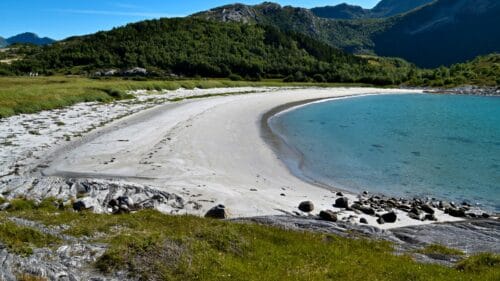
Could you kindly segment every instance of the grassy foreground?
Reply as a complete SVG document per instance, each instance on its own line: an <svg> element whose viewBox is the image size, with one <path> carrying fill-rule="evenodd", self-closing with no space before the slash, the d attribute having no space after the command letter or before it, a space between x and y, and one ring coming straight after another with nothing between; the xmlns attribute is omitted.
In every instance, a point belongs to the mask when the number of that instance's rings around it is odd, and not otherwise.
<svg viewBox="0 0 500 281"><path fill-rule="evenodd" d="M188 216L167 216L151 209L131 214L117 215L103 215L59 209L47 200L38 206L18 199L7 212L0 212L0 241L4 243L7 236L11 234L6 226L6 218L10 216L21 217L40 222L46 225L67 225L65 233L79 237L86 236L98 241L108 243L109 249L94 265L98 271L109 274L117 270L128 269L139 280L409 280L500 280L500 255L481 254L465 258L454 269L437 265L416 263L409 255L395 256L391 243L360 238L343 238L331 235L306 232L288 231L277 228L253 224L227 222ZM41 246L39 236L34 236L9 244L11 250L21 247ZM53 247L60 241L46 236L46 247Z"/></svg>
<svg viewBox="0 0 500 281"><path fill-rule="evenodd" d="M180 80L176 81L162 80L152 80L144 81L128 80L116 78L100 80L76 77L52 76L54 77L0 77L0 118L23 113L33 113L44 110L48 110L72 105L79 102L88 102L92 101L107 102L119 99L131 98L125 92L138 89L153 90L173 90L181 88L191 89L196 88L207 88L253 86L327 86L362 85L360 84L340 84L318 83L287 83L277 80L268 80L256 82L248 81L233 81L225 79L195 80Z"/></svg>

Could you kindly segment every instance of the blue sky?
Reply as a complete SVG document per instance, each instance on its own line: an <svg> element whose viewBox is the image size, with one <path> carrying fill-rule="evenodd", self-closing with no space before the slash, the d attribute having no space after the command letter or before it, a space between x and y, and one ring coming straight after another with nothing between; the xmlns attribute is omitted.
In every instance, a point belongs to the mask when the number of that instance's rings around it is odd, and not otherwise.
<svg viewBox="0 0 500 281"><path fill-rule="evenodd" d="M7 37L24 32L34 32L41 36L47 36L56 39L61 39L74 35L80 35L92 33L102 30L106 30L129 23L151 18L184 16L218 6L238 2L248 4L255 4L263 2L263 0L221 0L217 1L207 0L114 0L0 0L0 36ZM282 5L289 5L309 8L313 7L338 4L344 2L370 8L376 4L379 0L275 0Z"/></svg>

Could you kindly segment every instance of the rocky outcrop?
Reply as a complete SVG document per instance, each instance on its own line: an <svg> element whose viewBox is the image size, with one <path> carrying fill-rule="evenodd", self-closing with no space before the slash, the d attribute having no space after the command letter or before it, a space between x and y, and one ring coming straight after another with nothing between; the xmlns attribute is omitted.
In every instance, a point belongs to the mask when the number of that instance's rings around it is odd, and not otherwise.
<svg viewBox="0 0 500 281"><path fill-rule="evenodd" d="M132 210L147 209L157 208L167 213L175 214L187 208L198 208L194 202L185 202L182 197L172 193L161 191L161 188L151 186L119 181L92 179L66 179L55 177L31 178L19 178L11 182L10 189L3 192L4 196L8 199L19 197L24 197L40 201L45 198L51 197L60 199L64 201L70 201L79 198L71 205L76 211L89 210L98 213L113 213L118 210L109 204L113 199L117 200L117 204L118 208L125 206Z"/></svg>

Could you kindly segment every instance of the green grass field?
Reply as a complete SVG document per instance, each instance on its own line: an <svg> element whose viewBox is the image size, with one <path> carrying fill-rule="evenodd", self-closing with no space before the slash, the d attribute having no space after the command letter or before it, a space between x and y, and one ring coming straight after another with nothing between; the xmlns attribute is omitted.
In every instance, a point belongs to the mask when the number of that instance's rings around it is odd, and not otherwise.
<svg viewBox="0 0 500 281"><path fill-rule="evenodd" d="M85 236L97 241L106 243L110 246L106 253L93 265L99 271L109 274L117 270L127 269L140 280L342 280L500 280L500 255L482 254L466 257L454 267L417 263L408 255L394 255L392 245L388 242L356 238L343 238L333 235L285 230L256 224L221 221L190 216L170 216L151 210L121 215L103 215L59 209L48 198L38 206L18 200L7 212L0 212L0 218L4 219L10 216L22 217L48 225L67 225L65 233L77 237ZM40 246L39 236L33 234L34 238L10 243L12 250L22 247ZM0 242L12 233L0 224ZM55 239L46 239L48 248L59 241ZM452 255L458 252L447 249ZM443 247L439 247L439 252L443 252Z"/></svg>
<svg viewBox="0 0 500 281"><path fill-rule="evenodd" d="M57 76L53 77L38 77L34 78L22 77L0 77L0 118L23 113L33 113L44 110L48 110L72 105L79 102L88 102L92 101L109 102L118 99L131 98L125 92L138 89L153 90L174 90L180 88L185 88L189 89L196 88L234 87L247 86L320 86L324 87L345 86L367 86L360 84L339 84L317 83L285 83L279 80L268 80L256 82L248 81L234 81L222 79L198 80L179 80L175 81L159 80L136 81L116 78L99 80L86 78Z"/></svg>

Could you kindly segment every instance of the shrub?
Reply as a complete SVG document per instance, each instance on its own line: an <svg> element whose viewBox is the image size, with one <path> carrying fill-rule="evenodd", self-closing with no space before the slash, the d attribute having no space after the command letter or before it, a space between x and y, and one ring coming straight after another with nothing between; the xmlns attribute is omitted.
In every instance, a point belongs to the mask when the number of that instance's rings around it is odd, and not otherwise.
<svg viewBox="0 0 500 281"><path fill-rule="evenodd" d="M227 77L231 80L234 81L242 81L243 79L244 78L237 74L231 74Z"/></svg>

